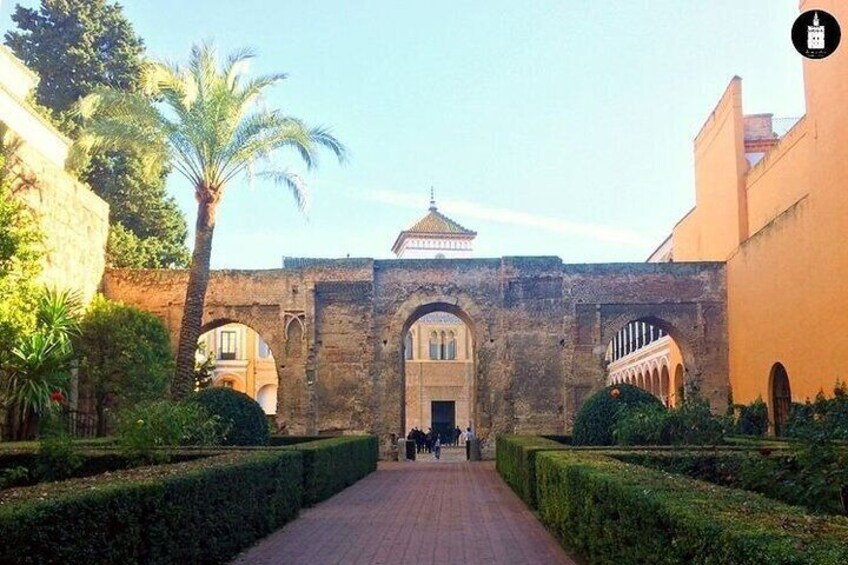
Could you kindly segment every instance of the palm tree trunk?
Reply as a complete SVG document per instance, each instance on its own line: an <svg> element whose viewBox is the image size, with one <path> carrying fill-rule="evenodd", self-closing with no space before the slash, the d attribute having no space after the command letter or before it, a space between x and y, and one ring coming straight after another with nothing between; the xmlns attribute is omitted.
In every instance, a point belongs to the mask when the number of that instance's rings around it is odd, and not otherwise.
<svg viewBox="0 0 848 565"><path fill-rule="evenodd" d="M180 331L174 381L172 385L173 398L182 399L192 392L194 387L194 374L196 350L201 330L205 298L210 272L210 262L217 200L213 192L203 187L198 187L196 191L198 206L194 246Z"/></svg>

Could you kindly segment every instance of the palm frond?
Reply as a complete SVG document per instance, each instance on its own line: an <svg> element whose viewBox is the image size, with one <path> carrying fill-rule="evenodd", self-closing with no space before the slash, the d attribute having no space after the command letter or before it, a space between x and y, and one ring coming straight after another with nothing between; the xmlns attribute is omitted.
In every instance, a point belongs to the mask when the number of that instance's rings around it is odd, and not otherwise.
<svg viewBox="0 0 848 565"><path fill-rule="evenodd" d="M84 132L79 138L76 149L86 152L129 148L146 156L152 166L168 161L172 168L187 178L197 189L223 191L230 181L241 174L246 174L260 161L269 164L275 171L274 156L282 150L294 150L309 170L316 167L320 149L329 149L342 163L346 158L346 148L324 127L309 127L300 120L277 112L257 111L256 106L264 92L287 76L281 73L249 78L245 76L244 64L255 55L250 49L234 51L219 65L215 48L211 43L199 43L193 46L185 66L164 62L149 62L143 67L143 91L134 95L101 88L81 101L77 109L84 122ZM306 205L301 178L285 170L270 176L292 190L300 207Z"/></svg>
<svg viewBox="0 0 848 565"><path fill-rule="evenodd" d="M299 209L303 211L308 211L310 200L308 188L303 178L298 175L287 170L278 170L274 171L264 171L257 173L257 177L271 179L275 184L284 186L290 191Z"/></svg>

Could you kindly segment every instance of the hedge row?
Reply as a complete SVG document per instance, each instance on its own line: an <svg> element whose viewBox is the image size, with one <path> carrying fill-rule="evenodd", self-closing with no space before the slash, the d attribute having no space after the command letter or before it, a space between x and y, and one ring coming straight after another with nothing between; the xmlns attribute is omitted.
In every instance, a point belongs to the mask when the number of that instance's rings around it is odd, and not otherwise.
<svg viewBox="0 0 848 565"><path fill-rule="evenodd" d="M566 446L556 441L536 436L498 435L496 441L496 467L497 471L507 484L532 508L536 506L535 463L536 456L540 451L565 449Z"/></svg>
<svg viewBox="0 0 848 565"><path fill-rule="evenodd" d="M315 436L293 436L274 435L270 436L268 446L281 447L328 439L327 437Z"/></svg>
<svg viewBox="0 0 848 565"><path fill-rule="evenodd" d="M661 452L649 451L610 453L612 457L624 462L645 466L706 481L723 486L753 491L788 504L802 506L813 512L841 515L846 513L841 498L843 488L848 488L848 468L801 467L791 453L786 451L773 453L765 450L766 455L753 451L745 453L735 452Z"/></svg>
<svg viewBox="0 0 848 565"><path fill-rule="evenodd" d="M50 463L36 450L0 451L0 489L37 484L46 480L54 480L56 476L51 476ZM78 466L72 470L71 475L63 478L77 478L126 469L143 465L143 461L116 450L106 449L95 451L82 451L75 454L78 459ZM205 447L205 451L187 451L171 453L170 462L175 463L203 458L214 454ZM26 473L18 473L22 468Z"/></svg>
<svg viewBox="0 0 848 565"><path fill-rule="evenodd" d="M75 479L0 492L0 563L222 563L293 518L304 503L311 504L340 490L377 467L376 437L353 437L327 440L285 449L233 450L201 460L118 471L110 475ZM331 481L326 475L336 471L344 477ZM336 464L327 460L336 457L350 459Z"/></svg>
<svg viewBox="0 0 848 565"><path fill-rule="evenodd" d="M735 565L783 563L848 564L848 520L840 517L817 517L806 514L802 509L777 502L747 491L726 488L644 467L627 464L602 454L583 451L542 452L536 457L538 505L542 521L567 547L579 553L591 563L702 563Z"/></svg>
<svg viewBox="0 0 848 565"><path fill-rule="evenodd" d="M365 437L340 437L293 445L287 448L301 453L303 457L303 478L304 506L309 506L326 499L372 472L376 470L379 453L378 439L372 435Z"/></svg>
<svg viewBox="0 0 848 565"><path fill-rule="evenodd" d="M139 475L141 469L116 474L116 480L77 479L54 484L55 489L42 499L32 499L0 505L0 563L154 563L177 562L217 563L224 562L258 539L274 530L296 515L301 502L302 460L295 452L271 452L231 453L196 462L147 468L149 476Z"/></svg>

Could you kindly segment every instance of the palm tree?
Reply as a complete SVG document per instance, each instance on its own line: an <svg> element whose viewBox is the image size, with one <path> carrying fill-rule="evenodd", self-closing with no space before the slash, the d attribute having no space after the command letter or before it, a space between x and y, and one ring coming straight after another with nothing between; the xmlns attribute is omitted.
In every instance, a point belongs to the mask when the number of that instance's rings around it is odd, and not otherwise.
<svg viewBox="0 0 848 565"><path fill-rule="evenodd" d="M152 173L168 165L190 181L198 204L194 244L179 340L173 389L174 396L181 399L193 389L195 357L209 277L212 242L218 205L230 181L242 176L268 178L290 190L301 210L306 206L308 194L303 179L287 169L276 167L271 159L279 150L294 149L309 169L316 165L318 148L327 148L342 162L346 152L344 146L323 127L309 127L300 120L277 111L257 109L257 100L264 91L285 78L283 73L248 79L244 76L245 64L254 55L246 49L233 53L219 66L215 49L207 43L193 46L187 66L156 62L147 63L143 72L143 92L132 93L105 88L97 90L80 101L78 111L84 120L84 130L77 142L77 151L84 154L97 150L134 150L143 153L145 166ZM261 160L268 168L258 172L253 168Z"/></svg>

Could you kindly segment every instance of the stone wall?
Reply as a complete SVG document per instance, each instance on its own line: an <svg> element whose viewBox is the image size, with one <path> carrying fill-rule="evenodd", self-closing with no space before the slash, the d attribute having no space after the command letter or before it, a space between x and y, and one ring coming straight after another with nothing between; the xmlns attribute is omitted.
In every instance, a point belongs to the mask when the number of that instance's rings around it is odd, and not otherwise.
<svg viewBox="0 0 848 565"><path fill-rule="evenodd" d="M44 239L46 254L40 280L48 286L57 289L72 289L79 292L87 303L94 295L100 285L105 265L105 251L109 227L108 222L109 206L88 188L62 169L58 168L29 147L25 145L17 152L27 181L17 193L35 211Z"/></svg>
<svg viewBox="0 0 848 565"><path fill-rule="evenodd" d="M680 346L687 372L683 379L688 386L697 386L717 410L725 408L727 393L726 274L722 263L695 263L564 265L557 257L452 260L375 260L366 259L299 261L296 268L261 271L213 271L204 314L205 330L233 320L254 328L271 347L280 380L277 417L279 425L290 433L376 433L388 444L389 435L405 433L405 363L401 354L403 337L416 318L433 311L445 311L460 317L471 330L474 354L469 417L482 437L509 432L561 433L567 431L585 397L606 384L605 348L616 332L632 320L644 320L667 331ZM103 289L109 297L137 305L163 318L176 343L187 277L184 271L114 271L106 271Z"/></svg>

